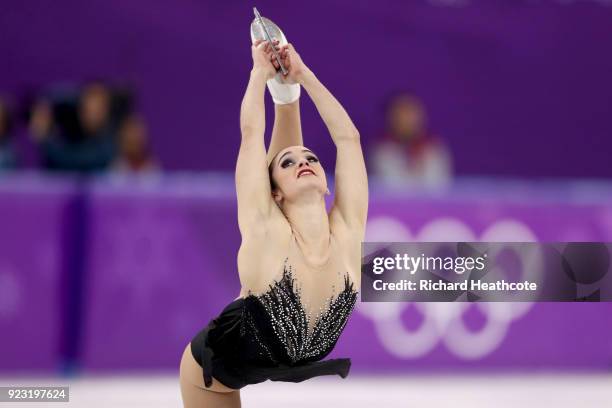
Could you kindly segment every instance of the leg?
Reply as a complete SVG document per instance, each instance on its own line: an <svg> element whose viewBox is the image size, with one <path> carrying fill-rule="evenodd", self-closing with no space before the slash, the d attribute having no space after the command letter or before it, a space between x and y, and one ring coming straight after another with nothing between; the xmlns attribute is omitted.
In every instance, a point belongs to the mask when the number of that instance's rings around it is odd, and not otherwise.
<svg viewBox="0 0 612 408"><path fill-rule="evenodd" d="M203 380L203 371L191 354L190 344L188 344L182 356L180 366L180 386L183 403L184 408L210 408L214 407L225 408L241 408L239 390L234 390L225 386L214 379L213 384L211 388L205 388Z"/></svg>

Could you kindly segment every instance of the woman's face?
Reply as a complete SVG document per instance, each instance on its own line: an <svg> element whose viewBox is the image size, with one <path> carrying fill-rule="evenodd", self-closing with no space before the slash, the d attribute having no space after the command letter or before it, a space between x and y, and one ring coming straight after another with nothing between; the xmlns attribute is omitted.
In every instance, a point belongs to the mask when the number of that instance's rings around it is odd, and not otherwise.
<svg viewBox="0 0 612 408"><path fill-rule="evenodd" d="M135 117L131 117L126 119L119 131L120 141L120 150L121 154L127 157L135 157L139 158L146 155L147 145L147 138L146 127L144 123L141 119Z"/></svg>
<svg viewBox="0 0 612 408"><path fill-rule="evenodd" d="M388 121L391 132L400 139L404 139L417 136L422 132L425 125L425 114L421 103L415 98L407 96L402 96L395 100L390 107L388 113Z"/></svg>
<svg viewBox="0 0 612 408"><path fill-rule="evenodd" d="M291 146L280 151L273 160L271 175L274 188L273 193L275 199L278 203L282 200L291 201L295 201L305 193L311 192L315 191L323 195L327 192L327 183L325 173L316 155L310 150L302 146Z"/></svg>
<svg viewBox="0 0 612 408"><path fill-rule="evenodd" d="M80 119L85 130L94 133L104 126L108 120L110 112L110 95L108 90L101 85L91 85L83 90L79 108Z"/></svg>

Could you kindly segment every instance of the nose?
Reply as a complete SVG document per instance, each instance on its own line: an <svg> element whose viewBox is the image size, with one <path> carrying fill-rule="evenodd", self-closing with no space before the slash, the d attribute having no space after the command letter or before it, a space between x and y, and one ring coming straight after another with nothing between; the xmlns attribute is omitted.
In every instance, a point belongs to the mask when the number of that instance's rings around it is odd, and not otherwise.
<svg viewBox="0 0 612 408"><path fill-rule="evenodd" d="M299 168L303 166L304 165L309 166L309 163L307 159L303 158L302 158L299 163L298 166Z"/></svg>

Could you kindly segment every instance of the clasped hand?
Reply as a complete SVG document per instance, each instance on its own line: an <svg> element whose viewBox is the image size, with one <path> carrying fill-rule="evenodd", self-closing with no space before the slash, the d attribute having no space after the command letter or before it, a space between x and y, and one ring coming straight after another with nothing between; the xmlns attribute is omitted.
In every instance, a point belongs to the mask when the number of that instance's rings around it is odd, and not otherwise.
<svg viewBox="0 0 612 408"><path fill-rule="evenodd" d="M270 79L275 76L277 72L280 72L280 67L271 47L275 47L281 61L288 74L280 74L280 78L283 83L290 84L301 83L308 69L291 43L278 47L279 41L274 39L272 44L264 40L258 40L252 46L253 69L260 70L265 73L266 79Z"/></svg>

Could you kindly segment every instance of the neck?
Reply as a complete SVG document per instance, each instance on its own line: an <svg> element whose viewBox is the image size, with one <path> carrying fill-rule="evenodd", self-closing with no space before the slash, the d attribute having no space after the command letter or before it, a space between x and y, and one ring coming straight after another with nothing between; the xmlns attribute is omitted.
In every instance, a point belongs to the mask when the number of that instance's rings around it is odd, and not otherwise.
<svg viewBox="0 0 612 408"><path fill-rule="evenodd" d="M307 199L302 199L298 202L283 203L283 211L288 220L294 234L300 245L305 256L315 258L323 257L327 256L330 238L329 221L324 199L324 196L317 194Z"/></svg>

